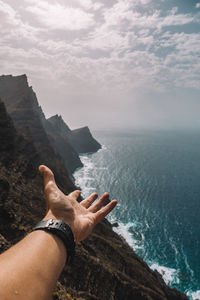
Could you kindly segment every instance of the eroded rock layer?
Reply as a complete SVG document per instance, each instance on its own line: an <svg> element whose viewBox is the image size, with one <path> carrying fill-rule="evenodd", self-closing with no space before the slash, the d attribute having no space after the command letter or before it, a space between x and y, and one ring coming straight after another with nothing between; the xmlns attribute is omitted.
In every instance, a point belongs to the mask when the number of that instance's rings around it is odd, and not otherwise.
<svg viewBox="0 0 200 300"><path fill-rule="evenodd" d="M30 231L32 227L45 213L45 202L43 194L42 179L37 169L38 164L44 162L51 166L56 174L56 179L65 193L69 193L75 187L68 174L64 160L56 148L57 140L52 147L52 142L45 130L42 112L35 100L36 106L30 100L22 100L22 95L30 97L25 77L21 77L13 88L13 94L7 95L5 90L10 88L8 81L0 79L0 94L6 105L0 100L0 252L4 251ZM149 299L147 300L188 299L185 295L174 289L169 288L158 273L151 270L143 260L135 254L122 238L115 233L108 222L105 221L98 225L88 239L78 245L73 263L64 269L53 295L53 299L57 299L118 300ZM26 111L29 117L25 120L22 110ZM44 144L48 142L48 150ZM36 119L39 123L35 124Z"/></svg>

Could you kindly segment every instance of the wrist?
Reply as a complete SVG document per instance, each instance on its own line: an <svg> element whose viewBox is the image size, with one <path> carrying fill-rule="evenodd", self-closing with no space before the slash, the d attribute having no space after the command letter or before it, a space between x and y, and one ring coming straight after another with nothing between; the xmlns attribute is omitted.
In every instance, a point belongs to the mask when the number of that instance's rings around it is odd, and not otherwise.
<svg viewBox="0 0 200 300"><path fill-rule="evenodd" d="M44 218L41 220L44 221L51 219L56 220L60 220L67 224L71 229L74 235L74 225L73 225L74 223L73 219L68 217L69 218L63 217L65 216L56 215L53 213L51 212L53 211L48 211Z"/></svg>
<svg viewBox="0 0 200 300"><path fill-rule="evenodd" d="M54 219L50 218L50 219L40 221L40 222L36 224L37 225L33 228L34 232L36 230L41 230L50 233L60 239L65 247L67 252L67 262L71 261L75 253L75 245L74 236L72 231L70 227L63 221L58 219Z"/></svg>
<svg viewBox="0 0 200 300"><path fill-rule="evenodd" d="M68 216L66 217L55 214L50 210L46 213L46 214L44 218L41 220L44 221L51 219L56 220L60 220L66 223L70 228L71 229L74 236L74 240L77 242L79 242L78 237L79 236L76 229L74 229L78 226L75 226L75 223L73 214L70 214L73 216Z"/></svg>

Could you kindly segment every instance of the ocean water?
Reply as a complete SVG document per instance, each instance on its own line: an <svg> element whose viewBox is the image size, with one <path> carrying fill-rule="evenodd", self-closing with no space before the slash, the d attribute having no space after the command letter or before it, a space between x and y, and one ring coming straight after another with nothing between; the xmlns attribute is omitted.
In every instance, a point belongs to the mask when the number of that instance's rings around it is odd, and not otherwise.
<svg viewBox="0 0 200 300"><path fill-rule="evenodd" d="M76 171L74 175L77 183L81 188L84 196L88 196L92 192L97 191L99 195L105 192L110 192L110 198L119 200L118 205L108 218L112 222L118 222L119 226L113 229L125 238L134 251L142 257L152 269L158 270L162 275L166 283L186 293L190 299L200 299L200 132L196 131L138 131L126 132L95 132L94 135L104 147L96 153L81 156L84 167Z"/></svg>

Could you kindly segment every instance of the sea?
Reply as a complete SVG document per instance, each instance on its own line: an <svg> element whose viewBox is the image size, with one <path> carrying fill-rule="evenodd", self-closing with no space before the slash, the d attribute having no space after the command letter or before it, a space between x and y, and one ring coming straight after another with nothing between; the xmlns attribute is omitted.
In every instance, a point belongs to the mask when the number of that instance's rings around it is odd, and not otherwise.
<svg viewBox="0 0 200 300"><path fill-rule="evenodd" d="M107 218L112 223L118 223L118 227L114 227L115 231L124 237L133 250L145 260L152 269L158 271L168 285L182 291L192 300L200 299L200 130L179 130L175 131L161 130L128 130L124 131L97 131L92 134L101 143L102 147L97 153L80 155L84 166L74 173L76 184L82 189L82 193L85 198L93 192L97 192L99 196L105 192L110 192L110 199L118 199L118 205Z"/></svg>

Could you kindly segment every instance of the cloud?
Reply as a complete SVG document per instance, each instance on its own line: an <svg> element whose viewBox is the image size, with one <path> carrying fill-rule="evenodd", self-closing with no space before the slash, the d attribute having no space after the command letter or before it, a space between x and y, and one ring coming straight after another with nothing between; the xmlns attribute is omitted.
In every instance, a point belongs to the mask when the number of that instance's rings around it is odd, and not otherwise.
<svg viewBox="0 0 200 300"><path fill-rule="evenodd" d="M23 40L36 41L35 37L36 35L39 31L39 29L31 26L26 22L23 22L19 13L19 12L14 9L8 4L2 1L0 1L0 16L1 20L0 27L0 32L1 36L0 45L6 43L10 43L8 44L12 45L17 41Z"/></svg>
<svg viewBox="0 0 200 300"><path fill-rule="evenodd" d="M7 4L3 1L0 1L0 12L1 22L0 24L1 28L4 27L4 22L11 25L16 26L20 23L18 14L17 13L11 6Z"/></svg>
<svg viewBox="0 0 200 300"><path fill-rule="evenodd" d="M124 93L130 99L134 93L146 91L162 92L177 88L184 87L200 88L199 62L200 34L196 32L184 33L183 25L198 23L198 14L182 14L176 7L164 12L153 7L153 1L145 0L115 0L109 1L109 6L105 6L107 1L73 0L74 6L70 6L72 2L68 1L27 0L18 8L0 0L0 13L1 19L0 32L1 36L0 47L0 65L4 73L26 73L34 79L39 88L44 89L41 83L48 79L52 87L59 85L61 90L68 95L85 95L92 94L94 98L100 95L107 100L112 93L112 99Z"/></svg>
<svg viewBox="0 0 200 300"><path fill-rule="evenodd" d="M104 4L100 2L95 2L91 0L75 0L75 3L76 1L79 5L87 10L94 10L96 11L102 8L103 6L104 8Z"/></svg>
<svg viewBox="0 0 200 300"><path fill-rule="evenodd" d="M200 3L196 3L196 7L195 5L196 8L200 8Z"/></svg>
<svg viewBox="0 0 200 300"><path fill-rule="evenodd" d="M108 10L106 10L104 14L105 22L108 26L116 26L120 27L124 25L126 28L130 28L134 30L138 28L145 28L162 29L163 27L176 26L180 26L191 23L196 21L195 17L190 14L177 14L177 7L174 7L166 16L162 16L160 10L154 10L153 14L146 13L142 13L132 9L132 2L119 0L113 7Z"/></svg>
<svg viewBox="0 0 200 300"><path fill-rule="evenodd" d="M51 4L47 1L43 0L39 1L33 0L27 0L29 4L26 8L26 11L31 12L34 16L40 23L42 25L49 29L70 30L80 30L88 28L94 24L94 18L93 14L86 12L81 9L68 6L64 6L58 3Z"/></svg>
<svg viewBox="0 0 200 300"><path fill-rule="evenodd" d="M14 18L15 20L16 16L16 11L9 5L2 1L0 1L0 11L7 15L8 18L10 19Z"/></svg>

